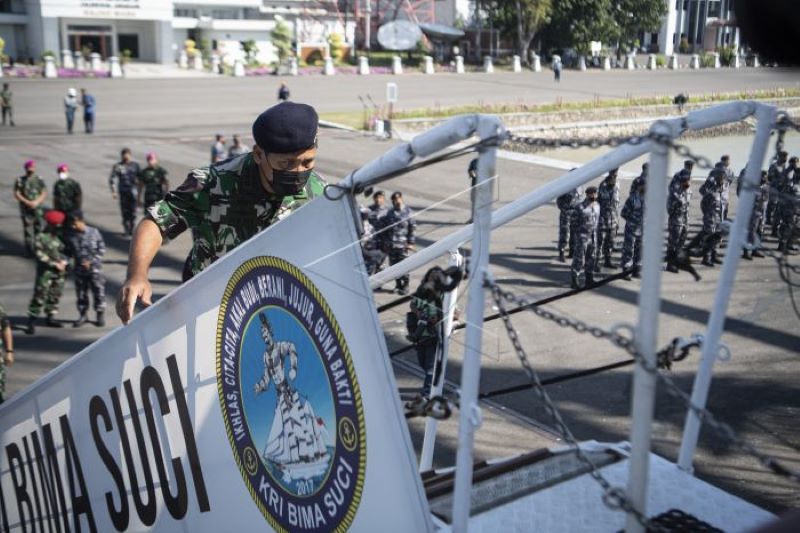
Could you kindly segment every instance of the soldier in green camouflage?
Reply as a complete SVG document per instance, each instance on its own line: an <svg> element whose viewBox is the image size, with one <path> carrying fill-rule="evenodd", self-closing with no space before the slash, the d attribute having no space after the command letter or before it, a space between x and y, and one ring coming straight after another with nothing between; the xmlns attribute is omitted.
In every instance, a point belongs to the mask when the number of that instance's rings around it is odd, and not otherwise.
<svg viewBox="0 0 800 533"><path fill-rule="evenodd" d="M5 379L6 367L11 366L14 362L14 352L13 339L11 330L11 326L2 304L0 304L0 404L5 400Z"/></svg>
<svg viewBox="0 0 800 533"><path fill-rule="evenodd" d="M26 252L29 256L34 254L34 241L42 226L42 219L43 211L41 206L47 195L45 183L36 173L36 164L32 159L24 164L25 174L16 180L14 188L14 195L20 206L20 211L23 227Z"/></svg>
<svg viewBox="0 0 800 533"><path fill-rule="evenodd" d="M116 308L122 322L128 324L138 299L148 307L152 292L148 278L148 270L161 244L192 228L193 246L184 266L183 280L194 276L231 250L312 199L323 194L325 185L322 179L313 171L317 149L318 115L311 106L290 102L283 102L264 111L253 124L253 137L256 143L252 152L218 163L191 171L184 183L150 208L136 230L130 250L127 278L120 291Z"/></svg>
<svg viewBox="0 0 800 533"><path fill-rule="evenodd" d="M60 328L64 326L53 318L58 311L58 307L64 284L67 262L64 255L65 245L60 236L61 228L67 216L62 211L52 210L45 214L46 229L36 236L35 253L37 263L34 293L29 305L26 333L32 335L35 331L35 321L43 310L47 318L46 326Z"/></svg>
<svg viewBox="0 0 800 533"><path fill-rule="evenodd" d="M147 161L147 166L142 169L137 177L138 193L138 205L143 206L145 210L149 209L153 204L163 199L169 188L169 183L167 179L167 171L159 165L157 155L153 152L149 152L146 157Z"/></svg>
<svg viewBox="0 0 800 533"><path fill-rule="evenodd" d="M53 193L53 203L54 209L70 214L74 212L82 209L82 190L80 184L73 178L69 174L69 169L67 165L62 163L57 167L58 181L54 184Z"/></svg>

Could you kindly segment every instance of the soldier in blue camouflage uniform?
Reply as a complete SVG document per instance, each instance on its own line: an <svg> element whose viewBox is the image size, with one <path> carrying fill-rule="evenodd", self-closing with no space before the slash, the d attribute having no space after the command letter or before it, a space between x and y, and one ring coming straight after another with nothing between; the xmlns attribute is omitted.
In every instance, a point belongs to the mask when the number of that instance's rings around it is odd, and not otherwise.
<svg viewBox="0 0 800 533"><path fill-rule="evenodd" d="M105 326L104 313L106 304L105 299L105 278L101 270L102 266L102 259L105 253L105 244L102 236L97 228L87 225L84 220L82 211L75 211L70 216L71 228L66 237L69 254L74 260L73 272L75 277L75 283L79 318L73 323L73 327L79 327L88 322L87 314L89 307L89 294L91 290L97 320L95 324L99 327Z"/></svg>
<svg viewBox="0 0 800 533"><path fill-rule="evenodd" d="M757 189L754 192L754 199L753 208L749 222L748 229L747 244L744 248L742 257L750 261L754 257L765 257L760 251L763 234L763 228L766 209L769 193L769 186L767 180L767 172L762 170L760 182ZM744 175L746 171L746 166L740 174L737 184L737 195L741 195Z"/></svg>
<svg viewBox="0 0 800 533"><path fill-rule="evenodd" d="M725 175L721 170L716 168L711 171L711 179L702 186L700 191L702 195L701 208L703 215L703 226L701 231L696 235L688 246L689 250L695 250L699 247L703 259L701 263L706 266L713 266L722 262L718 257L717 248L722 236L722 192ZM697 251L693 255L698 255Z"/></svg>
<svg viewBox="0 0 800 533"><path fill-rule="evenodd" d="M42 204L48 195L44 181L36 174L36 163L32 160L28 160L24 166L25 174L17 179L14 186L14 195L20 206L20 214L23 226L25 247L27 255L33 255L35 239L43 224L43 213Z"/></svg>
<svg viewBox="0 0 800 533"><path fill-rule="evenodd" d="M62 163L57 167L58 179L53 188L53 205L55 209L63 212L69 214L82 208L82 192L80 184L69 175L69 169L67 165Z"/></svg>
<svg viewBox="0 0 800 533"><path fill-rule="evenodd" d="M609 268L615 268L611 260L619 227L619 216L618 212L620 204L619 185L617 179L619 169L613 169L599 186L597 199L600 209L600 218L598 230L598 243L597 250L598 256L595 266L595 272L600 272L600 256L603 256L603 266Z"/></svg>
<svg viewBox="0 0 800 533"><path fill-rule="evenodd" d="M362 216L364 231L362 238L362 248L367 272L370 276L381 270L386 259L387 255L382 246L381 236L377 233L381 219L387 214L388 208L385 203L385 193L382 191L376 191L372 196L373 202L370 206L362 210Z"/></svg>
<svg viewBox="0 0 800 533"><path fill-rule="evenodd" d="M173 239L188 229L192 230L193 245L185 264L184 279L192 277L237 246L324 192L325 183L314 171L317 149L318 115L311 106L292 102L284 102L271 107L260 115L253 124L254 147L252 152L216 164L191 171L184 183L150 208L137 228L131 245L127 277L117 300L117 313L125 325L131 319L136 302L140 299L144 305L149 305L152 292L148 278L149 267L163 242Z"/></svg>
<svg viewBox="0 0 800 533"><path fill-rule="evenodd" d="M380 237L383 250L388 254L390 266L400 262L407 257L414 247L416 223L413 217L413 213L409 207L404 205L402 193L396 191L391 195L392 207L379 222ZM404 295L409 293L409 275L404 275L396 279L396 292Z"/></svg>
<svg viewBox="0 0 800 533"><path fill-rule="evenodd" d="M126 235L132 235L133 229L135 224L137 203L137 182L140 171L140 165L132 160L131 152L127 147L121 150L121 160L113 165L109 179L109 183L113 199L118 198L122 217L123 230Z"/></svg>
<svg viewBox="0 0 800 533"><path fill-rule="evenodd" d="M14 350L11 326L2 304L0 304L0 404L5 400L5 381L6 367L11 366L14 362Z"/></svg>
<svg viewBox="0 0 800 533"><path fill-rule="evenodd" d="M791 225L791 214L788 220L783 215L791 212L792 205L788 206L788 210L783 207L788 200L793 178L795 176L798 162L797 156L789 158L784 170L781 173L776 186L778 196L773 217L773 227L780 241L783 230L783 226L787 224Z"/></svg>
<svg viewBox="0 0 800 533"><path fill-rule="evenodd" d="M573 227L575 228L575 247L573 259L571 266L571 285L573 289L591 286L594 282L594 264L597 258L598 227L600 216L600 208L597 202L597 187L591 186L586 189L586 197L580 204L573 209L572 216ZM579 283L583 274L584 284Z"/></svg>
<svg viewBox="0 0 800 533"><path fill-rule="evenodd" d="M621 261L620 265L625 270L633 270L629 276L640 277L639 269L641 262L641 248L646 182L642 180L637 189L633 190L627 199L621 211L621 217L626 221L624 233L624 237Z"/></svg>
<svg viewBox="0 0 800 533"><path fill-rule="evenodd" d="M64 283L67 264L64 255L65 246L61 237L61 232L66 216L62 211L52 210L46 213L44 217L47 224L44 230L37 235L35 245L35 255L37 263L34 293L28 308L28 321L26 333L32 335L35 331L35 321L42 311L47 315L46 326L60 328L64 325L55 320Z"/></svg>
<svg viewBox="0 0 800 533"><path fill-rule="evenodd" d="M800 172L794 171L791 180L783 189L780 207L781 226L779 238L778 250L787 254L795 249L793 243L798 233L798 222L800 218Z"/></svg>
<svg viewBox="0 0 800 533"><path fill-rule="evenodd" d="M154 204L164 198L169 189L169 183L167 179L167 171L159 164L157 156L153 151L146 155L147 166L142 169L137 177L138 199L137 204L147 210Z"/></svg>
<svg viewBox="0 0 800 533"><path fill-rule="evenodd" d="M779 198L779 187L782 180L782 176L787 162L788 153L784 151L780 151L777 155L776 161L771 164L768 170L768 182L770 186L770 194L767 207L766 216L766 223L771 226L771 230L772 236L777 236L778 222L776 214Z"/></svg>
<svg viewBox="0 0 800 533"><path fill-rule="evenodd" d="M684 160L684 166L679 172L675 173L669 184L669 191L678 190L682 187L681 182L688 177L690 181L694 165L694 161L690 160Z"/></svg>
<svg viewBox="0 0 800 533"><path fill-rule="evenodd" d="M667 266L667 271L675 273L679 271L677 264L679 251L684 247L686 239L688 226L688 215L690 204L691 195L690 182L690 175L685 174L680 177L680 187L675 189L670 189L668 193L667 209L668 219Z"/></svg>
<svg viewBox="0 0 800 533"><path fill-rule="evenodd" d="M559 210L558 259L561 263L565 262L565 249L568 253L568 258L574 257L574 242L571 224L572 214L573 209L581 203L582 199L582 193L580 188L576 188L556 198L556 203Z"/></svg>
<svg viewBox="0 0 800 533"><path fill-rule="evenodd" d="M631 184L628 195L629 197L640 185L646 181L649 174L649 163L646 162L642 164L642 170L639 176L634 179Z"/></svg>

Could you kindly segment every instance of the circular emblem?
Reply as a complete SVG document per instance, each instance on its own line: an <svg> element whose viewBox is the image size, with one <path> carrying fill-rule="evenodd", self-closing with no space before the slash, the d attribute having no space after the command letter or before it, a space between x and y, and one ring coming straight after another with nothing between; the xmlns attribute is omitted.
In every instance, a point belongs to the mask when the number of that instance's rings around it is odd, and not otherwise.
<svg viewBox="0 0 800 533"><path fill-rule="evenodd" d="M366 434L360 392L348 346L328 305L311 281L294 265L276 257L257 257L246 262L238 268L228 283L220 306L217 330L217 380L220 404L231 446L245 484L258 507L273 528L278 531L312 530L317 531L345 530L351 525L360 502L366 463Z"/></svg>

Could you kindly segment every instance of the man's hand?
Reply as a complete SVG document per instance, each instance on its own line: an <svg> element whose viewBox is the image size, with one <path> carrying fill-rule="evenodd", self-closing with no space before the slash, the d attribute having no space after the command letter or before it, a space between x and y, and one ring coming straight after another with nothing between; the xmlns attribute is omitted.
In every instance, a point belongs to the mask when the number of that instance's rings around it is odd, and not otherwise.
<svg viewBox="0 0 800 533"><path fill-rule="evenodd" d="M4 361L5 365L9 367L13 365L15 361L14 356L14 352L12 351L6 351L4 357Z"/></svg>
<svg viewBox="0 0 800 533"><path fill-rule="evenodd" d="M126 280L120 290L116 304L116 312L123 324L127 324L132 318L137 300L140 300L144 307L148 307L151 305L152 289L149 281L145 278L133 278Z"/></svg>
<svg viewBox="0 0 800 533"><path fill-rule="evenodd" d="M67 266L67 262L63 260L62 260L57 263L56 264L56 268L59 272L63 272L65 271Z"/></svg>
<svg viewBox="0 0 800 533"><path fill-rule="evenodd" d="M113 191L112 192L112 199L116 200L118 197L117 193Z"/></svg>
<svg viewBox="0 0 800 533"><path fill-rule="evenodd" d="M90 270L92 265L91 266L91 261L87 260L85 260L81 262L81 266L82 266L84 270Z"/></svg>

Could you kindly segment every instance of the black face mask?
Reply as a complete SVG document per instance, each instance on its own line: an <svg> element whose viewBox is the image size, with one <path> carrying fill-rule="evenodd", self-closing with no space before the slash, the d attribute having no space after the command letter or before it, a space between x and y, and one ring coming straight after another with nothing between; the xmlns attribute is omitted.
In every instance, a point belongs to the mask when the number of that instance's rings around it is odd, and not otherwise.
<svg viewBox="0 0 800 533"><path fill-rule="evenodd" d="M300 171L275 170L275 168L272 173L273 177L272 182L272 187L277 195L282 196L290 196L295 195L302 191L311 175L312 170Z"/></svg>

